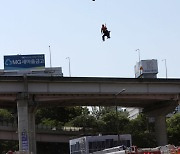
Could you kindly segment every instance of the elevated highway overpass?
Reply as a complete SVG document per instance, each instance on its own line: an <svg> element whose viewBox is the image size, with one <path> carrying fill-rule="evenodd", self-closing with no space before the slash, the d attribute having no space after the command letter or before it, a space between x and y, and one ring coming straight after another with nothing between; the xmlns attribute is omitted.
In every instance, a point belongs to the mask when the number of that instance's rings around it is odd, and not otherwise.
<svg viewBox="0 0 180 154"><path fill-rule="evenodd" d="M48 77L42 76L0 76L0 107L17 107L18 111L18 130L20 149L27 148L31 151L36 151L35 140L36 142L35 123L35 119L34 115L37 107L53 105L64 106L117 106L115 105L126 107L139 107L143 108L145 113L155 117L156 132L157 140L159 145L163 145L167 144L167 140L165 119L165 115L174 110L174 108L178 105L179 101L180 87L180 79L161 79L129 78L109 78L87 77L56 77L52 76ZM24 133L28 137L26 142L23 141L24 137ZM126 90L121 94L122 89ZM27 145L23 144L26 143Z"/></svg>
<svg viewBox="0 0 180 154"><path fill-rule="evenodd" d="M17 100L21 97L28 97L28 99L37 103L41 106L49 105L70 106L101 106L110 106L117 105L127 107L140 107L145 108L149 107L153 104L169 101L173 102L179 100L180 86L180 79L153 79L116 78L106 78L72 77L36 77L30 76L22 77L24 76L11 77L13 76L1 77L0 75L0 106L3 107L13 106L17 106ZM126 91L118 95L117 94L122 91L123 88Z"/></svg>

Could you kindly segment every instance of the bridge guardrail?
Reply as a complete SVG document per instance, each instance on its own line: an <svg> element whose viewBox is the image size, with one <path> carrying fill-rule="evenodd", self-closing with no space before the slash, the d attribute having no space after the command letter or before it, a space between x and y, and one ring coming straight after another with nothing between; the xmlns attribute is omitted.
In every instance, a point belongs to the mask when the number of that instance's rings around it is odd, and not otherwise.
<svg viewBox="0 0 180 154"><path fill-rule="evenodd" d="M70 132L78 132L83 131L83 128L81 127L70 127L66 126L58 127L48 125L44 125L41 124L37 125L36 124L36 129L39 130L40 130L55 131L53 132L57 131ZM4 121L0 121L0 130L17 130L18 126L16 123Z"/></svg>

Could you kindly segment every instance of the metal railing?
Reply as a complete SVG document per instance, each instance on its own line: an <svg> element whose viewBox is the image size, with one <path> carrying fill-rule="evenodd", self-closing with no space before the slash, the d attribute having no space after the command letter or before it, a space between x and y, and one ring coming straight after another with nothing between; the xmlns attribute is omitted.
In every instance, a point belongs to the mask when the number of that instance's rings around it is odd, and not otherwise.
<svg viewBox="0 0 180 154"><path fill-rule="evenodd" d="M60 132L58 131L65 132L78 132L83 131L83 128L81 127L77 127L61 126L56 126L56 127L51 125L47 125L40 124L36 125L36 130L41 131L41 130L48 131L55 131L53 132L57 131ZM15 130L16 128L16 131L18 127L17 123L4 121L0 121L0 130L5 130L9 129L8 130L10 129Z"/></svg>

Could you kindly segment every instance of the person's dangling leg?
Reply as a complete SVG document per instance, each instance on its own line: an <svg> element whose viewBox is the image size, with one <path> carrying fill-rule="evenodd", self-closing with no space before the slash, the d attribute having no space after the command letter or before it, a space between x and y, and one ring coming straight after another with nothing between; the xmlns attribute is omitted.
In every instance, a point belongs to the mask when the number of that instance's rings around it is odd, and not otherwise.
<svg viewBox="0 0 180 154"><path fill-rule="evenodd" d="M104 34L106 36L108 37L106 38L110 38L109 33L109 31L107 29Z"/></svg>
<svg viewBox="0 0 180 154"><path fill-rule="evenodd" d="M106 34L107 38L110 38L110 31L107 31Z"/></svg>
<svg viewBox="0 0 180 154"><path fill-rule="evenodd" d="M105 33L102 37L102 40L105 41Z"/></svg>
<svg viewBox="0 0 180 154"><path fill-rule="evenodd" d="M106 37L110 38L110 31L108 31L108 36Z"/></svg>

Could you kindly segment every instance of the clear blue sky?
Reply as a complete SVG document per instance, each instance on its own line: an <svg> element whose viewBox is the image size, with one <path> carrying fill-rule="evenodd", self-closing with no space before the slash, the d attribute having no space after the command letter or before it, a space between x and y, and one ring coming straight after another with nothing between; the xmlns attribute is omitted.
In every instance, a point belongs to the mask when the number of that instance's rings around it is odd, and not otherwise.
<svg viewBox="0 0 180 154"><path fill-rule="evenodd" d="M135 50L140 48L140 53L141 59L157 59L159 68L158 77L165 77L165 64L162 58L167 60L168 78L180 78L180 0L97 0L94 2L91 0L6 0L0 0L0 68L3 69L3 55L30 54L42 53L46 55L46 67L50 67L49 49L49 45L51 46L52 60L52 66L56 67L61 66L63 70L64 76L68 76L68 59L65 58L70 56L71 62L71 72L72 76L111 77L134 77L134 66L138 60L138 54ZM111 31L111 39L102 43L100 29L104 22Z"/></svg>

